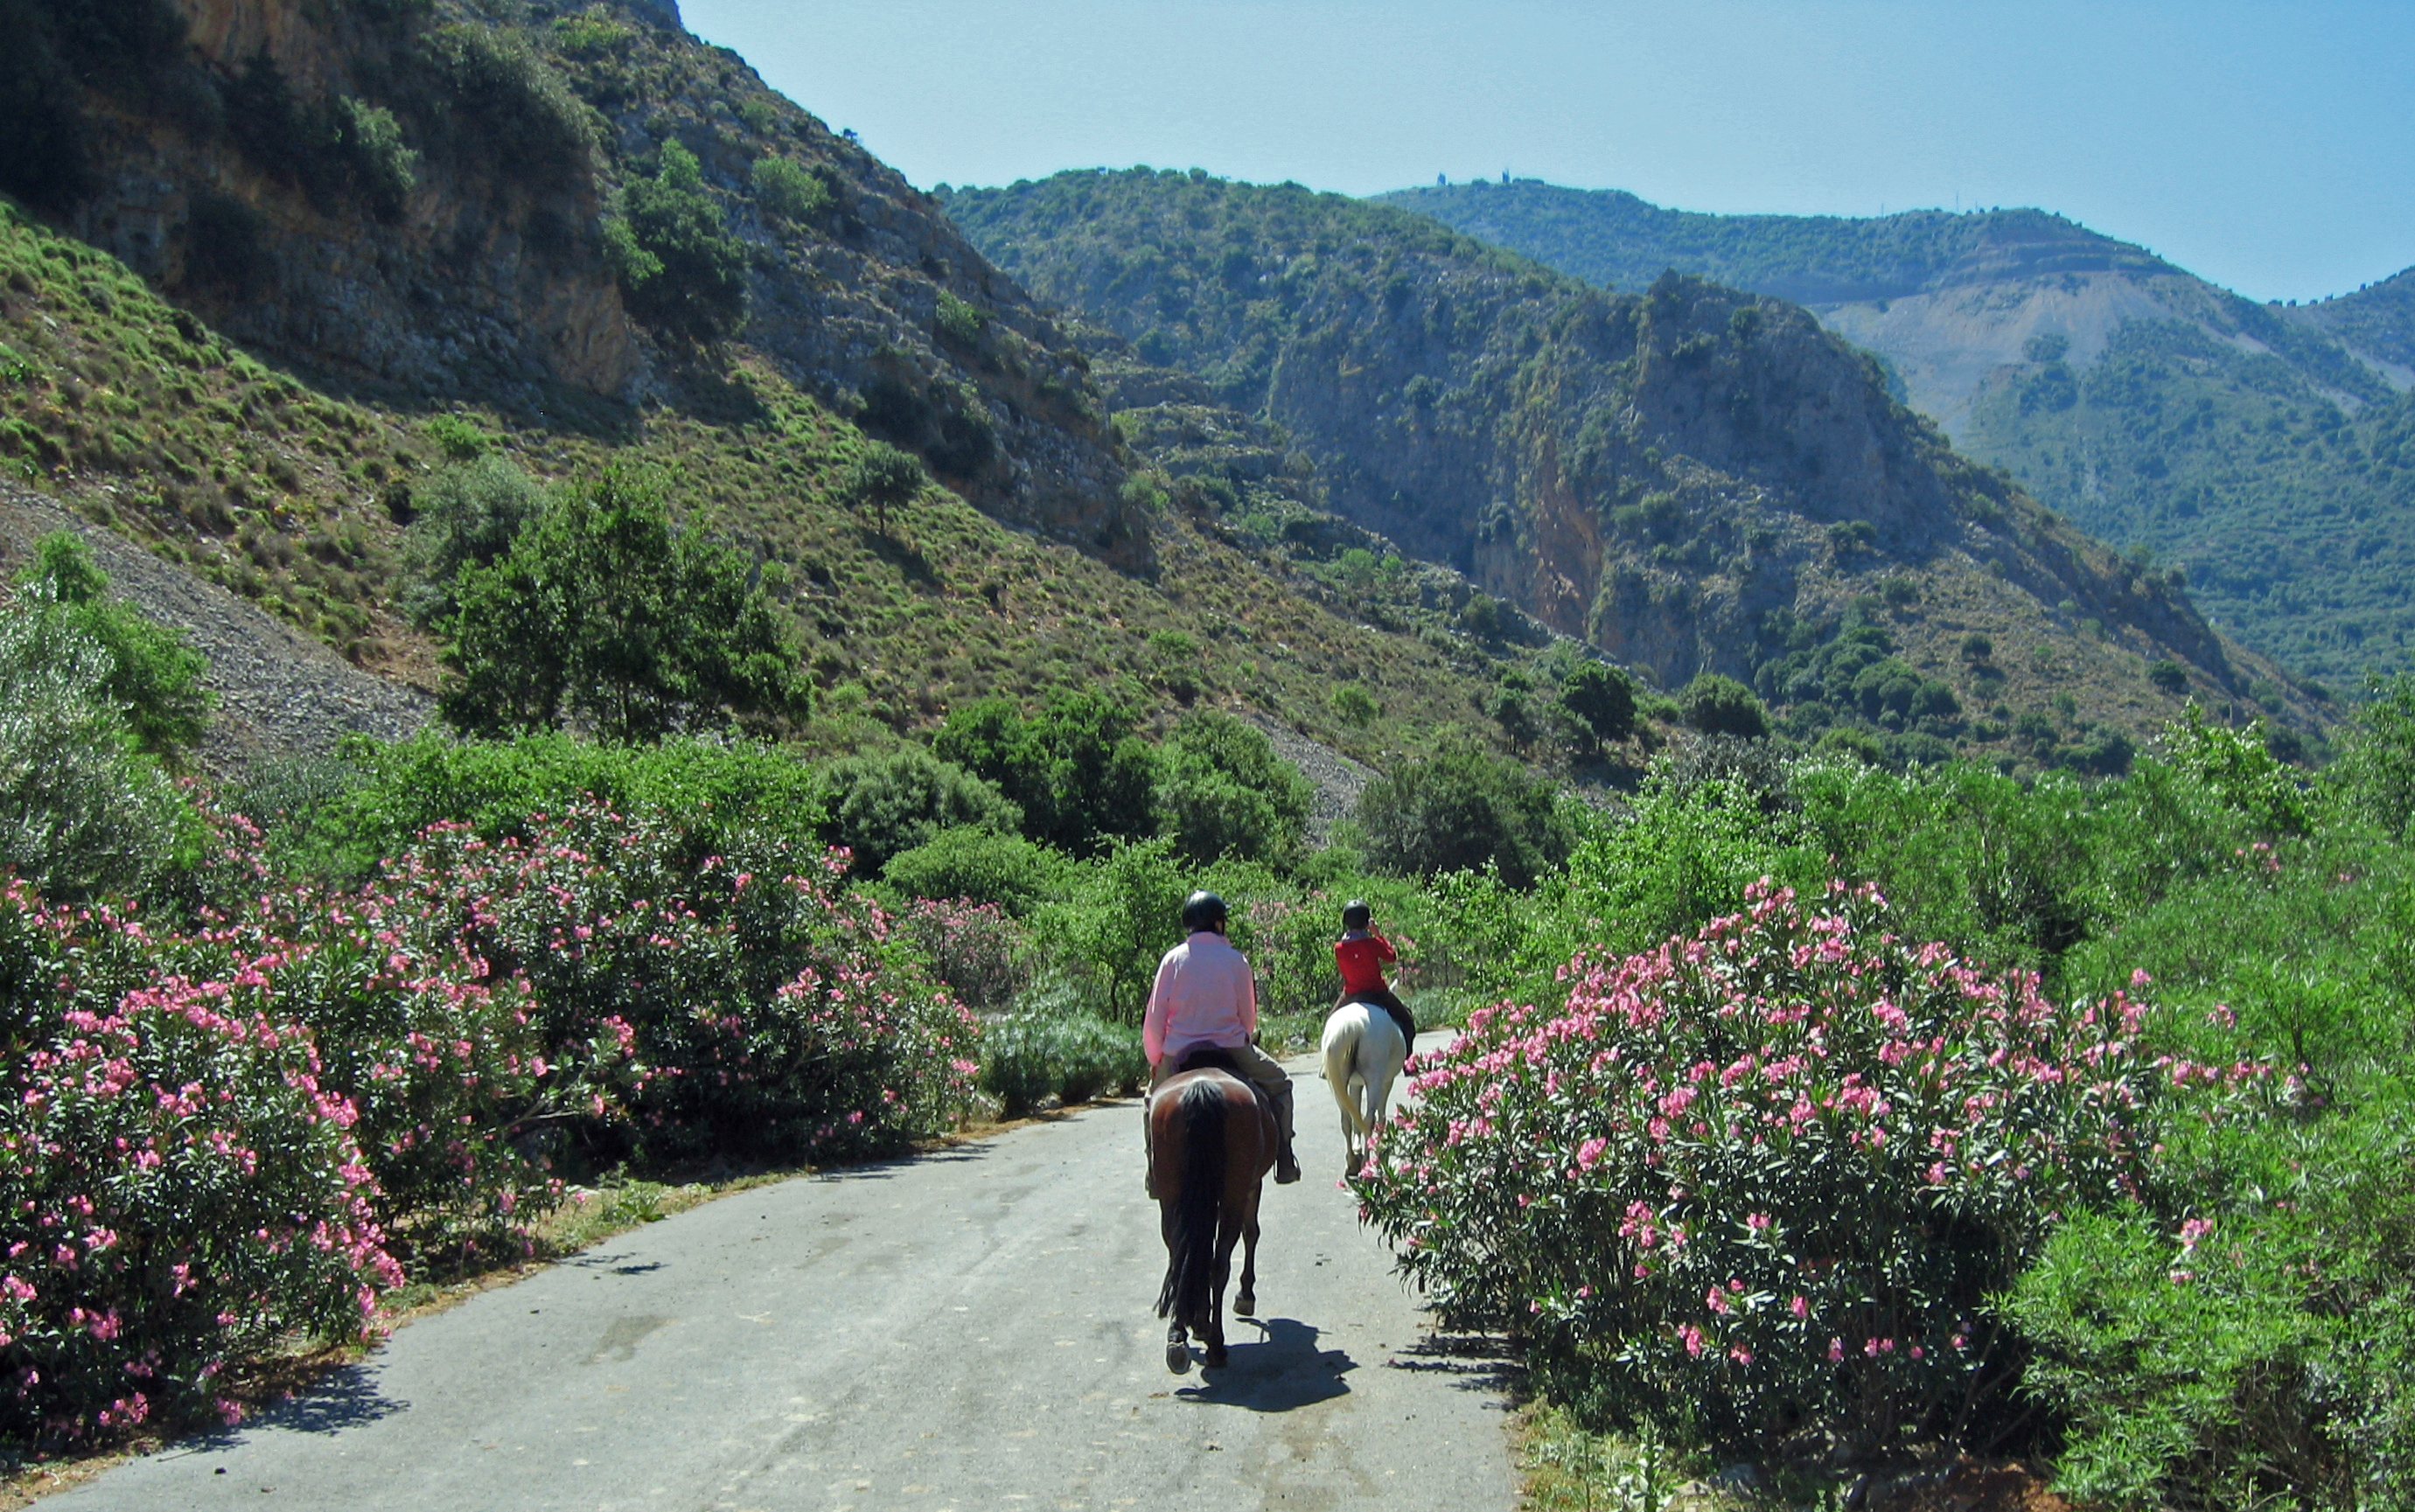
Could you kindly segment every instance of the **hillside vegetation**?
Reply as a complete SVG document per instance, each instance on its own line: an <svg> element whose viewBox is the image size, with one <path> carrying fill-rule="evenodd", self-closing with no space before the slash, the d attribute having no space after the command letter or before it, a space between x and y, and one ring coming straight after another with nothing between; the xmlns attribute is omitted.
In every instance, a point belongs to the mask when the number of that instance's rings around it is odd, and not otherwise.
<svg viewBox="0 0 2415 1512"><path fill-rule="evenodd" d="M756 559L826 697L816 737L846 747L932 723L952 704L994 694L1035 701L1061 686L1115 686L1145 713L1235 699L1325 741L1372 755L1475 716L1498 666L1463 635L1430 641L1379 628L1279 552L1217 533L1177 508L1108 423L1084 354L891 173L712 50L633 16L533 13L525 28L448 33L450 12L388 22L344 11L322 25L297 13L280 37L294 81L352 70L392 107L420 159L399 229L372 205L253 161L248 142L87 96L80 120L102 178L133 157L220 175L246 195L257 252L240 292L195 276L190 221L142 255L149 276L26 210L0 202L0 464L81 514L260 604L369 668L435 689L442 635L412 609L428 589L407 526L462 470L497 457L545 486L630 465L660 475L681 517ZM627 368L612 384L541 343L551 293L514 300L472 279L424 318L397 312L359 352L394 357L375 374L336 351L343 333L292 325L290 311L340 274L371 301L401 297L412 277L313 262L345 227L411 247L451 216L543 217L547 201L461 148L448 169L428 102L373 64L471 36L500 39L532 93L578 126L576 153L542 169L606 212L620 182L656 186L689 141L696 177L667 193L697 225L741 247L742 323L701 344L663 298L629 298L594 245L584 319L620 332ZM857 465L878 444L900 447L914 466L895 507L870 508ZM485 321L488 342L439 347L454 367L413 367L405 350L451 318ZM1332 711L1336 681L1359 688L1378 718L1343 719ZM225 75L196 64L188 82L225 92L247 78L245 62ZM520 356L488 362L507 337Z"/></svg>
<svg viewBox="0 0 2415 1512"><path fill-rule="evenodd" d="M1887 397L1879 372L1793 307L1686 278L1660 279L1644 296L1610 294L1396 209L1306 191L1139 170L945 194L949 213L1009 272L1116 333L1144 362L1187 371L1207 397L1280 431L1315 465L1334 511L1417 553L1449 564L1552 629L1589 642L1672 688L1705 672L1739 679L1788 710L1789 729L1907 750L1993 746L2011 761L2074 760L2112 735L2132 740L2196 694L2237 708L2258 696L2294 709L2272 667L2227 649L2168 579L2115 558L1948 446ZM1147 393L1122 413L1132 426L1181 396Z"/></svg>
<svg viewBox="0 0 2415 1512"><path fill-rule="evenodd" d="M1382 198L1592 281L1632 290L1670 267L1809 304L1828 326L1882 356L1909 403L1939 422L1972 457L2002 467L2048 505L2141 560L2182 570L2212 621L2302 674L2352 686L2364 669L2406 666L2410 613L2401 588L2415 522L2395 392L2414 381L2415 324L2407 275L2303 307L2256 305L2121 242L2039 210L1907 213L1867 218L1705 215L1663 209L1619 191L1580 191L1524 181L1410 189Z"/></svg>

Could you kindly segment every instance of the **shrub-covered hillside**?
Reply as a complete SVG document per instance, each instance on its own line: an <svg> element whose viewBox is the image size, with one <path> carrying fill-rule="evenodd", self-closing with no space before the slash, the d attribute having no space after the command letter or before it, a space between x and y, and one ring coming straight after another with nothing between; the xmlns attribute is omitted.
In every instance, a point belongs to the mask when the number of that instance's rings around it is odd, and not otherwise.
<svg viewBox="0 0 2415 1512"><path fill-rule="evenodd" d="M1377 619L1268 542L1212 529L1111 426L1084 353L886 168L766 89L737 62L636 12L531 9L522 23L490 25L443 10L280 12L272 35L198 24L192 52L145 63L176 87L116 96L98 86L45 96L81 135L84 176L0 210L0 459L17 478L283 617L366 666L435 689L444 637L424 521L473 469L504 465L542 489L623 463L656 474L677 516L749 556L794 630L838 741L855 713L903 730L973 697L1116 683L1147 711L1233 700L1369 756L1478 711L1510 647ZM443 109L445 70L487 68L564 132L560 158L502 169ZM242 123L254 108L322 124L355 107L387 112L399 197L369 196L336 127L326 163L278 157ZM114 196L140 169L168 175L158 217L139 223ZM220 212L247 229L235 282L209 274ZM188 119L168 107L180 90L219 100L219 113ZM440 281L423 262L441 241L469 260ZM891 457L894 497L875 497L864 462ZM338 256L349 236L392 247L381 262ZM1325 519L1302 484L1286 520ZM526 252L525 284L486 280ZM1344 683L1366 700L1342 718L1331 699ZM214 174L222 205L178 182Z"/></svg>
<svg viewBox="0 0 2415 1512"><path fill-rule="evenodd" d="M2392 443L2410 346L2406 274L2349 295L2296 307L2255 305L2130 246L2042 211L1913 211L1870 218L1705 215L1664 209L1617 190L1584 191L1523 181L1416 188L1381 197L1596 283L1635 290L1669 267L1808 304L1831 328L1882 357L1912 405L1939 422L1972 457L2003 468L2044 502L2138 560L2185 571L2194 597L2225 631L2302 674L2351 684L2365 667L2402 667L2415 620L2400 590L2415 529L2415 468Z"/></svg>
<svg viewBox="0 0 2415 1512"><path fill-rule="evenodd" d="M1663 279L1645 296L1612 295L1388 206L1178 172L1072 173L1003 190L952 190L945 203L977 243L1036 291L1114 330L1146 361L1188 371L1212 398L1282 430L1318 467L1336 512L1469 576L1544 623L1677 683L1707 670L1746 681L1791 711L1794 729L1862 728L1861 740L1996 745L2011 759L2055 758L2108 731L2134 736L2174 711L2188 691L2238 708L2258 694L2308 718L2271 666L2240 656L2208 630L2175 582L2113 557L1991 473L1954 455L1937 433L1886 397L1881 374L1796 307L1685 278ZM1839 645L1857 624L1883 641L1870 656Z"/></svg>

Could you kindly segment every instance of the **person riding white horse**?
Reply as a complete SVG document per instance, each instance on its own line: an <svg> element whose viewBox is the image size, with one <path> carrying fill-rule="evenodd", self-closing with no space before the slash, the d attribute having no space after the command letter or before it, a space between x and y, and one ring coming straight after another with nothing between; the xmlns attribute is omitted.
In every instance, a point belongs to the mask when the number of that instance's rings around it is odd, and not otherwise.
<svg viewBox="0 0 2415 1512"><path fill-rule="evenodd" d="M1165 952L1158 966L1143 1025L1144 1047L1151 1067L1151 1091L1178 1070L1192 1053L1205 1049L1221 1050L1234 1070L1255 1085L1274 1106L1281 1137L1275 1176L1279 1185L1298 1182L1301 1174L1293 1151L1293 1099L1291 1080L1279 1062L1254 1043L1259 1012L1254 981L1248 961L1225 937L1228 909L1221 896L1195 891L1185 903L1181 917L1188 937Z"/></svg>
<svg viewBox="0 0 2415 1512"><path fill-rule="evenodd" d="M1342 1113L1345 1147L1345 1177L1358 1175L1376 1128L1382 1123L1392 1086L1413 1051L1416 1029L1408 1009L1389 988L1381 967L1398 957L1389 943L1372 928L1372 910L1364 901L1353 899L1342 911L1343 934L1333 949L1343 984L1341 999L1328 1018L1320 1040L1325 1074Z"/></svg>

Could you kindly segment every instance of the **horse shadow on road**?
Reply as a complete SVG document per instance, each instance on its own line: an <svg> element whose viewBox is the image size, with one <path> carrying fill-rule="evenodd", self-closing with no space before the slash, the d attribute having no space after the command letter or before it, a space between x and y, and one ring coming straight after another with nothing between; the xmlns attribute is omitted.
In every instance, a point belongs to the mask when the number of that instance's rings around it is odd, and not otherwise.
<svg viewBox="0 0 2415 1512"><path fill-rule="evenodd" d="M1348 1393L1347 1372L1358 1368L1345 1351L1318 1349L1319 1329L1291 1318L1234 1319L1230 1325L1236 1335L1254 1326L1262 1335L1255 1342L1237 1338L1230 1344L1228 1365L1203 1371L1203 1384L1177 1390L1176 1397L1186 1401L1232 1406L1261 1413L1284 1413Z"/></svg>

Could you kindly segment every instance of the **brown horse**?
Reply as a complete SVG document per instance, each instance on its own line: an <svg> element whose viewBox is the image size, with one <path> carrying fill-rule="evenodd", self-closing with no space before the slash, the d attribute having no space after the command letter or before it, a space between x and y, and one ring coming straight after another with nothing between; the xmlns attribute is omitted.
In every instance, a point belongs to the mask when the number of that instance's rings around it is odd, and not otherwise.
<svg viewBox="0 0 2415 1512"><path fill-rule="evenodd" d="M1165 1358L1170 1371L1186 1373L1192 1365L1185 1330L1198 1335L1208 1368L1222 1368L1227 1359L1221 1312L1236 1241L1244 1245L1244 1261L1236 1315L1254 1316L1254 1253L1259 1235L1258 1211L1263 1181L1274 1163L1279 1133L1273 1115L1247 1082L1213 1065L1186 1070L1162 1084L1148 1105L1153 1170L1151 1189L1161 1203L1162 1231L1170 1257L1158 1303L1158 1316L1170 1318Z"/></svg>

